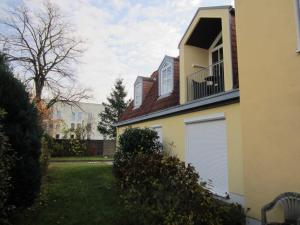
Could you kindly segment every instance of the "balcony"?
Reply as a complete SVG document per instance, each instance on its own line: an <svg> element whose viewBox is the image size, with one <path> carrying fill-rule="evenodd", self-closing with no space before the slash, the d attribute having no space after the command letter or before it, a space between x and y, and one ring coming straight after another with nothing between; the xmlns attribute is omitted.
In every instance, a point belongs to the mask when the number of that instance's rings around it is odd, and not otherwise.
<svg viewBox="0 0 300 225"><path fill-rule="evenodd" d="M209 96L223 92L224 92L224 68L223 61L219 61L207 67L203 67L198 71L187 76L187 100L190 101L203 98Z"/></svg>

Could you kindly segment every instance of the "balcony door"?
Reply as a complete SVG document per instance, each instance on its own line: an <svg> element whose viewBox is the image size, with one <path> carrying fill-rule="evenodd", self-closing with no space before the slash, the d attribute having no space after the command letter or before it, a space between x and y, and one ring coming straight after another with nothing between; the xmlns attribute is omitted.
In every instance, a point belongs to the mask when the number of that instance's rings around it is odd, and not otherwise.
<svg viewBox="0 0 300 225"><path fill-rule="evenodd" d="M217 93L224 91L224 74L223 55L223 45L221 32L216 38L211 46L209 50L210 58L210 71L211 81L211 86L212 92Z"/></svg>

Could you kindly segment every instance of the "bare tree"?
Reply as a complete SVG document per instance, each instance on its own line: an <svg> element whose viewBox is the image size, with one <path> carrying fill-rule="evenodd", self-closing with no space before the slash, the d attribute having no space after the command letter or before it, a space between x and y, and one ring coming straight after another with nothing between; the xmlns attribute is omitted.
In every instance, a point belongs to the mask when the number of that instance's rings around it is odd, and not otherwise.
<svg viewBox="0 0 300 225"><path fill-rule="evenodd" d="M51 94L51 98L47 105L47 109L57 102L63 102L67 104L76 105L80 100L89 98L88 94L88 90L77 87L74 72L71 67L78 63L79 58L83 52L83 41L73 36L74 32L72 25L68 23L65 17L63 17L58 7L46 0L40 12L32 12L25 6L17 9L11 12L9 18L2 22L7 28L5 33L0 35L0 40L5 54L9 61L15 62L25 70L25 82L33 87L34 101L38 104L40 103L44 92Z"/></svg>

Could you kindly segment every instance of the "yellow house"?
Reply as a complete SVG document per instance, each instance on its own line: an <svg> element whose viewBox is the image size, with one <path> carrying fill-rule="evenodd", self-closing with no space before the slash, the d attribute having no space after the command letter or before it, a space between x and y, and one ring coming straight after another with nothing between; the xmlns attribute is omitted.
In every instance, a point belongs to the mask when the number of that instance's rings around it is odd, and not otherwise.
<svg viewBox="0 0 300 225"><path fill-rule="evenodd" d="M179 43L179 57L166 56L153 74L148 77L138 77L134 85L134 100L121 117L116 125L118 134L128 127L148 127L157 131L165 150L194 166L202 180L210 182L212 191L226 201L239 203L249 210L247 224L260 224L260 209L281 193L289 191L300 192L300 179L297 179L297 171L300 171L300 138L296 137L300 130L300 122L297 122L296 115L300 114L300 86L300 66L298 50L300 50L299 0L236 0L236 10L229 6L199 8ZM271 217L280 220L281 209L276 209Z"/></svg>
<svg viewBox="0 0 300 225"><path fill-rule="evenodd" d="M237 42L240 85L240 95L242 126L242 146L244 158L244 190L246 206L250 208L248 215L253 218L260 219L260 208L281 193L289 191L300 193L300 181L299 177L300 167L300 122L297 118L300 114L300 53L300 38L299 34L300 16L299 0L236 0L235 4L236 8ZM283 210L279 209L274 214L280 215Z"/></svg>

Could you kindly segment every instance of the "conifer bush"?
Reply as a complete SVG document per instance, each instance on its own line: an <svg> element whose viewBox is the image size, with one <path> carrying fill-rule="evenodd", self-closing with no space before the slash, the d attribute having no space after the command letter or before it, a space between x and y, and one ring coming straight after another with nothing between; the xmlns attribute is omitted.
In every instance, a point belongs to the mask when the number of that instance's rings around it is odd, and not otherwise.
<svg viewBox="0 0 300 225"><path fill-rule="evenodd" d="M8 142L8 138L6 136L3 132L2 127L1 120L5 114L3 110L0 109L0 224L9 224L8 221L8 213L12 206L9 205L7 201L8 201L8 197L10 192L11 184L11 180L10 171L13 165L14 165L14 161L15 159L13 155L12 150Z"/></svg>
<svg viewBox="0 0 300 225"><path fill-rule="evenodd" d="M0 57L0 107L6 111L6 114L2 121L3 126L3 130L7 136L12 150L16 157L16 161L10 172L11 178L11 189L8 198L8 203L17 207L26 207L31 205L40 189L41 175L40 165L39 161L41 144L41 137L42 133L38 113L35 106L31 102L23 84L19 80L14 77L12 72L5 60L5 58L2 54Z"/></svg>

